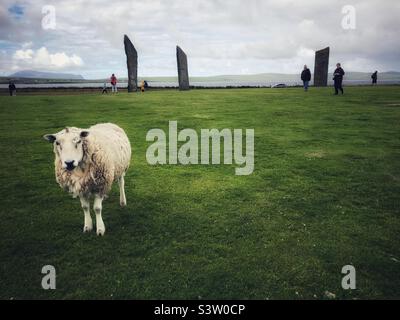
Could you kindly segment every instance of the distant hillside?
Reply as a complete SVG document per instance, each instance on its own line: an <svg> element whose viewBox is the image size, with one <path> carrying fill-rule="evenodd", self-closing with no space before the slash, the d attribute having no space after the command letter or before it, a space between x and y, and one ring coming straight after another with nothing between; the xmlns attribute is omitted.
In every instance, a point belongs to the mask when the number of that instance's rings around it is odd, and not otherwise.
<svg viewBox="0 0 400 320"><path fill-rule="evenodd" d="M260 74L238 75L229 75L207 76L190 76L190 81L201 82L219 81L230 82L272 82L276 81L283 82L291 82L300 80L300 74L265 73ZM345 76L346 80L369 80L372 73L364 72L354 72L348 71ZM392 71L390 72L382 72L378 73L378 79L387 81L391 80L396 81L400 81L400 72ZM143 79L149 81L177 81L177 77L161 77L139 77L139 80ZM125 81L127 78L120 78L121 81ZM330 72L328 77L329 79L332 73Z"/></svg>
<svg viewBox="0 0 400 320"><path fill-rule="evenodd" d="M300 74L291 74L269 73L260 73L262 74L242 75L224 75L205 77L189 77L193 81L255 81L257 82L262 81L276 81L278 78L280 82L291 81L296 81L300 79ZM362 72L350 72L346 72L346 80L369 80L372 73ZM400 80L400 72L391 71L393 72L384 72L378 73L378 78L381 80ZM331 75L331 73L328 74Z"/></svg>
<svg viewBox="0 0 400 320"><path fill-rule="evenodd" d="M44 72L28 70L22 70L24 71L19 71L15 73L8 76L10 78L25 78L46 79L59 79L78 80L84 80L84 79L81 75L65 73L48 72Z"/></svg>
<svg viewBox="0 0 400 320"><path fill-rule="evenodd" d="M209 86L267 86L279 83L283 83L289 85L301 85L300 74L263 73L259 74L239 75L196 76L190 76L190 81L196 85L200 86L204 85ZM109 78L101 79L85 79L80 75L64 73L44 72L30 71L21 71L7 77L0 77L0 84L7 84L10 80L18 84L83 84L102 84L105 82L109 83ZM153 77L139 76L138 81L147 80L151 86L176 86L178 81L177 76L151 76ZM370 81L372 72L356 72L346 71L345 80L364 84ZM391 83L396 84L400 84L400 72L391 71L389 72L382 72L378 73L378 81L387 84ZM117 75L121 86L126 84L127 78ZM328 81L332 82L332 72L329 72Z"/></svg>

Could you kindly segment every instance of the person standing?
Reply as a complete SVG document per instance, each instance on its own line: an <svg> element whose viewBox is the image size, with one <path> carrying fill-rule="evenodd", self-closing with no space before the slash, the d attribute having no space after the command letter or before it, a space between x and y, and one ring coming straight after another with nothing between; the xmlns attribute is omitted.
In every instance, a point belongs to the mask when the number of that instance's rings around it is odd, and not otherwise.
<svg viewBox="0 0 400 320"><path fill-rule="evenodd" d="M116 74L112 74L112 75L110 79L111 84L112 88L112 92L118 93L116 92L118 92L117 87L117 79L115 75Z"/></svg>
<svg viewBox="0 0 400 320"><path fill-rule="evenodd" d="M144 91L145 93L145 82L146 81L142 80L140 85L141 89L142 94Z"/></svg>
<svg viewBox="0 0 400 320"><path fill-rule="evenodd" d="M340 63L337 63L336 68L334 72L334 78L333 76L335 91L335 95L338 95L339 89L343 95L344 93L344 91L342 86L343 78L343 77L345 74L344 70L342 68Z"/></svg>
<svg viewBox="0 0 400 320"><path fill-rule="evenodd" d="M378 71L376 71L371 75L372 81L372 85L374 85L372 86L377 85L377 80L378 76L377 75Z"/></svg>
<svg viewBox="0 0 400 320"><path fill-rule="evenodd" d="M304 65L304 68L301 74L301 79L303 82L303 86L305 91L308 91L309 83L311 79L311 73L307 65Z"/></svg>
<svg viewBox="0 0 400 320"><path fill-rule="evenodd" d="M14 83L10 81L9 84L9 92L10 96L16 96L16 87Z"/></svg>

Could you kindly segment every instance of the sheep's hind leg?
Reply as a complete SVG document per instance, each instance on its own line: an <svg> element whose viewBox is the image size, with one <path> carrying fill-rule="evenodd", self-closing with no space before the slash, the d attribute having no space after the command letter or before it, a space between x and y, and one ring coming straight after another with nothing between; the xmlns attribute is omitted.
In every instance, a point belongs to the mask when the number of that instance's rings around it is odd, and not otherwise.
<svg viewBox="0 0 400 320"><path fill-rule="evenodd" d="M97 235L102 236L104 235L105 231L105 226L102 217L102 205L103 197L99 196L100 195L95 195L93 208L95 212L96 216L96 230Z"/></svg>
<svg viewBox="0 0 400 320"><path fill-rule="evenodd" d="M120 204L122 207L126 206L127 203L125 193L124 187L125 183L124 182L124 175L126 174L123 174L118 180L118 182L120 190Z"/></svg>
<svg viewBox="0 0 400 320"><path fill-rule="evenodd" d="M90 204L89 199L84 197L80 197L80 200L82 208L84 212L84 223L83 232L88 232L92 231L93 227L93 224L92 219L90 213Z"/></svg>

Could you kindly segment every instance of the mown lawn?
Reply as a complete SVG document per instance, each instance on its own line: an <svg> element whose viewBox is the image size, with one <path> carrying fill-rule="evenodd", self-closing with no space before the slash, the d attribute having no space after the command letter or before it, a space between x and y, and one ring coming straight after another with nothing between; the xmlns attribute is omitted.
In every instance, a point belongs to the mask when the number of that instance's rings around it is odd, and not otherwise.
<svg viewBox="0 0 400 320"><path fill-rule="evenodd" d="M334 293L337 298L400 298L400 87L346 88L345 96L332 96L332 89L312 89L306 94L300 89L257 89L170 91L149 92L142 94L0 97L0 141L2 158L0 162L0 262L0 298L81 299L157 299L161 298L186 299L242 298L249 299L323 299L325 290ZM83 215L79 202L61 190L55 182L52 147L41 138L43 134L56 132L67 125L85 128L98 122L114 122L125 129L133 145L133 161L126 179L128 208L120 208L117 185L103 205L103 216L107 230L104 237L82 233ZM150 142L145 142L146 133L153 128L167 129L169 120L177 120L179 129L194 128L199 134L201 128L255 128L255 170L251 176L234 176L235 165L148 165L145 155ZM55 266L57 273L57 290L41 289L41 267L48 264ZM341 288L342 266L352 264L357 270L357 290L346 290Z"/></svg>

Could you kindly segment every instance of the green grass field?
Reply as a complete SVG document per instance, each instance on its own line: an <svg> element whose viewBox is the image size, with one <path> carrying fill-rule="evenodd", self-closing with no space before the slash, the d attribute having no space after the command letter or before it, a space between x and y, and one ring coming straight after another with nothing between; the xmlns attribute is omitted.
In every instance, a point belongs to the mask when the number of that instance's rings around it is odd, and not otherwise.
<svg viewBox="0 0 400 320"><path fill-rule="evenodd" d="M0 298L79 299L187 299L241 298L249 299L325 299L324 291L335 293L337 299L370 298L400 298L400 87L348 87L344 96L332 96L332 88L312 89L306 94L300 89L257 89L170 91L159 91L142 94L0 97L0 141L2 158L0 164L0 257L1 263ZM56 132L67 125L85 128L98 122L114 122L125 129L133 145L133 159L126 180L128 206L120 209L117 185L103 205L103 216L107 230L105 237L82 233L83 215L79 202L60 189L55 182L52 147L41 138L43 134ZM145 139L147 131L153 128L167 129L169 120L177 120L179 129L224 128L255 128L255 170L251 176L234 176L235 165L148 165L145 156L149 143ZM47 264L55 266L57 273L57 290L43 290L41 268ZM357 290L343 290L341 268L353 264L357 272Z"/></svg>

